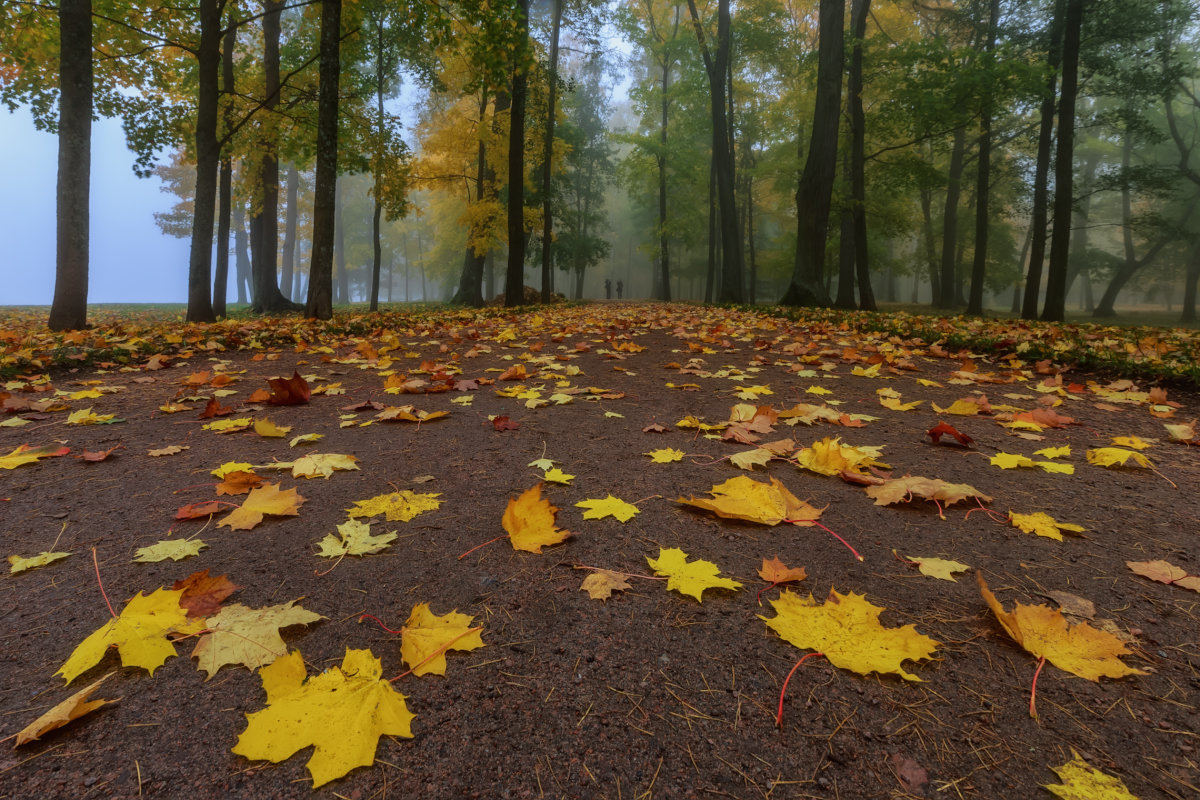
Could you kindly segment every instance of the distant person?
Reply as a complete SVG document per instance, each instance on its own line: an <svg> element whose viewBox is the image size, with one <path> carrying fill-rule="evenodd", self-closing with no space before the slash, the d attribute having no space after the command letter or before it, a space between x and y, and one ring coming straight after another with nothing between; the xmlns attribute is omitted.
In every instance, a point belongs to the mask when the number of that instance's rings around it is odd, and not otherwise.
<svg viewBox="0 0 1200 800"><path fill-rule="evenodd" d="M623 283L620 279L616 283L616 292L617 298L619 301L622 297L623 289Z"/></svg>
<svg viewBox="0 0 1200 800"><path fill-rule="evenodd" d="M611 279L605 278L604 284L606 299L611 299L612 295L612 283Z"/></svg>

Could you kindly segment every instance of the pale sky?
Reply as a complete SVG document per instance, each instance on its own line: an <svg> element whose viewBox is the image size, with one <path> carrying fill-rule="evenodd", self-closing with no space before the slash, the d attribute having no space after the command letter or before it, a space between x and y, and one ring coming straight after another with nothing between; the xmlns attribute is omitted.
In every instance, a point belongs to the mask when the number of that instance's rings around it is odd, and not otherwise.
<svg viewBox="0 0 1200 800"><path fill-rule="evenodd" d="M153 221L153 212L169 210L175 196L161 192L158 178L139 179L132 173L133 155L126 147L119 121L102 119L93 124L92 147L89 302L186 302L188 241L163 235ZM57 162L57 138L34 128L30 115L23 108L12 114L0 107L0 139L5 151L5 165L0 181L0 305L49 305L53 296L55 261L55 201Z"/></svg>

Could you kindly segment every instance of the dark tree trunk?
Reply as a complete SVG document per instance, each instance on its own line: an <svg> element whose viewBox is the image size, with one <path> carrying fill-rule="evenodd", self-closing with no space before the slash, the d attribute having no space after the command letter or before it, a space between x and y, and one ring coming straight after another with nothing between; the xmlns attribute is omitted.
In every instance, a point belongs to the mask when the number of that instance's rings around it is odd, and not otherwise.
<svg viewBox="0 0 1200 800"><path fill-rule="evenodd" d="M925 252L925 264L931 287L931 306L940 307L940 285L937 273L938 263L932 213L932 190L928 188L921 188L920 197L923 224L922 229L922 236ZM920 273L918 269L914 275L914 294L912 302L916 303L916 296L919 285Z"/></svg>
<svg viewBox="0 0 1200 800"><path fill-rule="evenodd" d="M976 208L974 254L971 277L970 293L967 310L967 314L982 315L988 244L991 154L992 100L990 91L985 84L981 99L980 130L978 150L976 189ZM994 50L999 13L999 0L989 0L988 17L985 52L989 54Z"/></svg>
<svg viewBox="0 0 1200 800"><path fill-rule="evenodd" d="M280 291L277 272L278 266L278 215L279 167L275 141L263 141L260 168L261 206L252 221L252 227L258 239L257 257L254 261L255 293L255 309L266 314L294 308ZM269 114L278 106L280 87L280 45L282 0L264 0L264 14L262 21L264 40L263 64L264 68L264 111Z"/></svg>
<svg viewBox="0 0 1200 800"><path fill-rule="evenodd" d="M327 319L332 318L332 271L337 160L338 97L339 93L340 59L341 0L322 0L320 41L318 119L312 251L306 313L310 318Z"/></svg>
<svg viewBox="0 0 1200 800"><path fill-rule="evenodd" d="M235 268L235 280L238 303L245 304L252 301L251 263L248 248L248 239L246 231L246 218L244 209L240 203L233 207L232 218L234 234Z"/></svg>
<svg viewBox="0 0 1200 800"><path fill-rule="evenodd" d="M287 168L285 228L282 257L282 270L280 282L281 291L289 299L294 299L297 294L294 287L296 242L298 221L298 206L299 174L294 163L288 163Z"/></svg>
<svg viewBox="0 0 1200 800"><path fill-rule="evenodd" d="M56 198L56 271L54 295L48 321L50 330L73 330L86 328L89 260L90 139L93 102L92 31L91 0L61 0L59 5L60 45L58 159Z"/></svg>
<svg viewBox="0 0 1200 800"><path fill-rule="evenodd" d="M661 95L660 151L656 158L658 170L659 253L660 257L660 288L659 299L665 302L670 302L671 298L670 286L669 239L667 232L667 185L666 158L668 143L668 124L669 98L668 93L672 60L664 51Z"/></svg>
<svg viewBox="0 0 1200 800"><path fill-rule="evenodd" d="M212 298L214 315L219 318L227 315L226 309L229 259L229 238L232 208L232 159L228 152L229 143L227 137L223 142L219 171L216 258ZM233 51L236 45L236 30L231 24L227 29L223 38L221 61L221 90L231 101L234 90L234 74ZM229 136L232 125L231 112L231 102L227 102L224 115L225 137Z"/></svg>
<svg viewBox="0 0 1200 800"><path fill-rule="evenodd" d="M468 232L468 239L464 255L464 261L458 288L452 299L452 303L475 307L480 307L484 305L481 289L485 259L491 248L476 248L475 243L476 239L486 234L481 230L473 229ZM486 184L494 181L487 164L485 139L482 135L482 127L485 123L488 98L487 90L483 89L480 96L479 109L477 157L475 189L475 203L482 201ZM469 191L468 186L468 202L470 202Z"/></svg>
<svg viewBox="0 0 1200 800"><path fill-rule="evenodd" d="M507 223L509 251L505 287L505 305L511 307L523 304L525 252L524 199L524 171L525 117L527 94L527 68L524 62L524 49L528 44L528 0L518 0L519 9L518 24L522 44L521 63L514 65L511 82L508 170L508 196Z"/></svg>
<svg viewBox="0 0 1200 800"><path fill-rule="evenodd" d="M200 0L200 37L197 52L197 77L198 87L195 132L196 158L196 186L189 266L187 322L215 322L211 296L211 261L213 241L213 227L216 205L219 152L217 133L219 94L218 80L221 64L221 45L220 24L222 3L217 0Z"/></svg>
<svg viewBox="0 0 1200 800"><path fill-rule="evenodd" d="M854 214L850 204L844 204L839 215L838 289L833 306L842 309L856 309L855 286L855 261ZM851 171L848 153L843 159L843 174L845 181L849 184Z"/></svg>
<svg viewBox="0 0 1200 800"><path fill-rule="evenodd" d="M1047 56L1047 82L1042 99L1033 189L1033 202L1031 216L1032 238L1021 315L1025 319L1032 320L1037 318L1048 230L1049 190L1048 180L1052 151L1057 79L1061 60L1061 32L1065 0L1056 0L1049 30L1049 42Z"/></svg>
<svg viewBox="0 0 1200 800"><path fill-rule="evenodd" d="M1054 227L1051 240L1047 271L1047 290L1041 318L1048 321L1063 321L1065 313L1066 278L1068 270L1071 217L1073 198L1073 161L1076 95L1078 87L1078 69L1084 0L1066 0L1062 57L1062 75L1058 119L1058 128L1055 169Z"/></svg>
<svg viewBox="0 0 1200 800"><path fill-rule="evenodd" d="M717 240L716 217L717 212L715 193L716 189L715 168L715 163L710 162L710 171L708 187L708 228L707 251L705 295L704 303L712 303L716 284L716 244ZM669 289L664 291L669 293Z"/></svg>
<svg viewBox="0 0 1200 800"><path fill-rule="evenodd" d="M943 239L941 257L939 299L938 308L950 309L955 306L957 297L956 264L957 257L958 207L960 198L965 146L965 127L959 127L955 131L950 160L945 205L943 216Z"/></svg>
<svg viewBox="0 0 1200 800"><path fill-rule="evenodd" d="M337 179L335 191L334 229L335 233L334 250L336 288L335 293L335 303L346 304L350 303L350 292L349 283L345 260L345 230L343 220L344 196L344 183Z"/></svg>
<svg viewBox="0 0 1200 800"><path fill-rule="evenodd" d="M811 137L807 157L796 195L798 216L796 252L792 279L781 303L791 305L830 305L824 279L826 239L835 171L841 99L841 88L844 54L844 0L819 0L819 45L817 86Z"/></svg>
<svg viewBox="0 0 1200 800"><path fill-rule="evenodd" d="M848 82L848 100L851 124L851 186L854 254L859 298L859 309L871 311L876 310L875 298L870 278L865 196L865 116L862 99L863 85L863 41L866 31L866 23L870 10L870 0L854 0L851 11L851 26L854 43L851 55Z"/></svg>
<svg viewBox="0 0 1200 800"><path fill-rule="evenodd" d="M755 239L754 216L753 176L747 176L747 193L746 197L747 223L746 237L748 249L749 270L748 302L752 305L757 305L757 268Z"/></svg>
<svg viewBox="0 0 1200 800"><path fill-rule="evenodd" d="M1197 298L1197 287L1200 282L1200 241L1192 247L1189 255L1182 302L1182 309L1180 321L1184 323L1194 323L1197 318L1196 312Z"/></svg>
<svg viewBox="0 0 1200 800"><path fill-rule="evenodd" d="M541 289L542 303L550 303L553 294L552 281L553 262L552 257L553 222L552 217L552 172L554 133L557 95L557 73L562 7L563 0L552 0L552 31L549 64L548 86L548 107L544 143L544 160L542 172L542 190L543 212Z"/></svg>
<svg viewBox="0 0 1200 800"><path fill-rule="evenodd" d="M377 311L382 260L381 227L382 205L381 201L383 170L383 144L385 133L384 92L385 88L384 51L384 22L383 11L376 18L376 102L377 134L379 138L378 150L375 155L375 176L373 198L374 202L372 231L373 257L369 303L369 311Z"/></svg>

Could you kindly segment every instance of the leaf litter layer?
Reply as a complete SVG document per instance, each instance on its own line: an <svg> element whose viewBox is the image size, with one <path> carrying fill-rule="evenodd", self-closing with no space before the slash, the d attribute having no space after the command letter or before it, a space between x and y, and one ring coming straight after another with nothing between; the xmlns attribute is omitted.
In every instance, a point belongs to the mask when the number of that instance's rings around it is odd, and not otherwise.
<svg viewBox="0 0 1200 800"><path fill-rule="evenodd" d="M93 570L91 547L115 614L129 601L206 569L241 586L224 604L261 609L296 600L323 620L279 632L288 653L302 652L310 678L342 664L347 649L371 651L386 679L406 673L400 635L358 620L365 611L400 631L417 602L473 617L488 646L450 654L446 677L407 675L390 684L406 698L414 738L380 737L373 759L320 791L367 798L387 790L427 797L463 797L502 785L514 796L597 796L690 795L868 797L904 789L915 795L1036 796L1073 757L1122 781L1137 798L1187 797L1197 776L1196 594L1184 583L1158 583L1135 574L1124 562L1168 561L1188 576L1200 573L1193 501L1200 482L1195 448L1172 442L1164 424L1186 424L1200 412L1197 395L1070 372L1045 364L854 332L734 311L684 307L582 306L544 317L498 313L339 318L337 329L308 328L294 320L253 323L238 335L265 350L235 353L208 346L228 331L178 344L165 369L90 370L13 380L3 391L31 405L6 415L29 423L0 429L0 452L52 446L94 452L124 445L103 462L51 457L0 471L4 557L66 551L76 556L4 577L0 624L0 738L112 671L101 696L118 700L0 757L6 788L30 796L176 796L189 790L226 796L293 796L309 783L310 748L273 765L232 753L250 715L269 706L259 676L228 667L206 682L186 638L151 676L110 650L71 687L54 675L79 643L112 619ZM912 625L940 643L932 658L904 663L920 683L883 673L865 677L811 658L791 677L778 730L774 718L784 679L804 654L757 620L788 590L757 578L764 559L776 558L807 573L799 592L866 594L887 630ZM1058 605L1046 592L1079 596L1094 604L1089 625L1125 638L1128 666L1148 673L1091 682L1047 666L1037 681L1038 720L1027 713L1035 661L999 625L972 578L951 583L926 576L893 552L971 564L1006 605ZM793 525L764 527L677 504L745 473L728 457L764 443L772 454L753 478L778 481L864 556L861 564L825 531ZM501 535L506 504L542 480L541 458L577 478L541 488L571 538L534 554L497 544L457 557ZM405 519L360 518L398 536L387 548L340 560L320 557L320 542L366 500L398 493L438 499ZM212 470L234 461L305 499L294 516L272 516L246 531L216 526L244 497L217 496ZM711 591L702 603L668 589L645 561L675 547L755 591ZM855 447L879 447L889 468L829 477L799 467L794 454L832 436ZM904 475L972 486L991 503L964 500L950 506L917 496L897 505L875 506L864 485ZM305 482L261 467L312 453L289 439L319 433L321 451L355 456L359 469ZM989 457L1070 445L1075 475L999 469ZM287 438L204 430L198 416L214 398L232 414L292 428ZM1088 464L1085 453L1136 435L1155 469ZM306 405L246 404L252 393L297 372L313 392ZM189 536L209 545L183 562L134 563L138 548ZM1023 533L1007 516L1040 512L1085 529L1060 541ZM600 602L581 589L580 566L610 571L627 585ZM631 519L586 519L578 503L613 495L637 507ZM404 405L449 415L428 424L375 422L379 408ZM1078 423L1032 430L1019 415L1050 407ZM934 445L924 433L944 421L974 440L963 447ZM124 422L84 426L55 424L87 407ZM879 406L881 388L927 402L905 412ZM214 514L176 521L180 506L213 501ZM937 414L965 397L992 413ZM659 464L643 454L666 447L686 454ZM490 383L518 363L527 377ZM772 414L731 410L735 404L774 408ZM691 415L709 428L674 426Z"/></svg>

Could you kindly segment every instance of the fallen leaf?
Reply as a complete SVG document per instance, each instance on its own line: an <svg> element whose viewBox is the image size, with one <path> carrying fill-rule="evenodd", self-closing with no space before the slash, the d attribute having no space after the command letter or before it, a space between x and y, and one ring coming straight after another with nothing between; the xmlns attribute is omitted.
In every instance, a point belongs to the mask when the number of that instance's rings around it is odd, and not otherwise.
<svg viewBox="0 0 1200 800"><path fill-rule="evenodd" d="M387 521L409 521L421 513L440 508L441 501L435 498L440 497L440 493L417 494L409 490L401 490L394 493L384 494L365 500L357 501L353 507L347 510L347 514L350 518L384 516Z"/></svg>
<svg viewBox="0 0 1200 800"><path fill-rule="evenodd" d="M299 514L299 507L306 501L295 488L280 491L279 484L268 483L252 490L240 507L231 512L216 525L220 527L228 527L232 530L250 530L261 522L265 515L282 516L295 516Z"/></svg>
<svg viewBox="0 0 1200 800"><path fill-rule="evenodd" d="M315 443L324 437L324 434L314 433L309 433L296 436L290 440L289 447L297 447L298 445Z"/></svg>
<svg viewBox="0 0 1200 800"><path fill-rule="evenodd" d="M401 631L401 648L402 660L410 669L413 675L418 677L428 674L445 675L447 664L445 654L448 650L470 651L485 646L481 636L481 628L471 628L473 616L459 613L455 610L439 616L433 613L427 603L416 603Z"/></svg>
<svg viewBox="0 0 1200 800"><path fill-rule="evenodd" d="M821 652L834 666L863 674L873 672L898 674L908 681L921 681L918 677L904 670L901 664L906 660L930 659L936 650L938 643L929 637L919 633L912 624L896 628L884 628L877 619L885 608L871 604L862 594L851 593L844 595L832 590L827 600L819 605L810 594L807 600L795 593L785 590L779 599L770 601L777 614L774 618L759 617L784 640L799 648Z"/></svg>
<svg viewBox="0 0 1200 800"><path fill-rule="evenodd" d="M170 539L159 541L156 545L138 548L134 561L140 563L146 563L159 562L168 559L178 561L198 554L200 550L208 546L204 541L197 539Z"/></svg>
<svg viewBox="0 0 1200 800"><path fill-rule="evenodd" d="M110 672L98 680L78 691L54 706L16 734L15 747L37 740L46 734L105 705L117 702L116 700L89 700L90 695L105 681L115 673Z"/></svg>
<svg viewBox="0 0 1200 800"><path fill-rule="evenodd" d="M541 482L524 492L516 498L510 498L502 518L502 524L514 549L540 554L543 547L558 544L565 541L571 534L568 530L556 528L555 517L558 508L541 496Z"/></svg>
<svg viewBox="0 0 1200 800"><path fill-rule="evenodd" d="M1140 562L1125 562L1134 573L1161 583L1178 586L1200 592L1200 576L1189 575L1185 570L1164 560L1156 560Z"/></svg>
<svg viewBox="0 0 1200 800"><path fill-rule="evenodd" d="M730 462L735 466L741 469L748 470L752 470L754 466L766 466L775 455L772 451L764 448L756 448L756 449L740 452L730 456Z"/></svg>
<svg viewBox="0 0 1200 800"><path fill-rule="evenodd" d="M1062 541L1062 532L1081 533L1085 531L1084 527L1070 523L1060 523L1044 512L1036 512L1029 514L1009 512L1009 520L1013 526L1027 533Z"/></svg>
<svg viewBox="0 0 1200 800"><path fill-rule="evenodd" d="M1037 658L1043 658L1063 670L1092 681L1098 681L1100 677L1118 678L1130 674L1146 674L1121 662L1119 657L1130 652L1122 641L1112 634L1092 627L1083 621L1071 627L1061 612L1044 605L1030 606L1017 603L1012 612L1006 612L988 587L981 573L977 573L977 580L983 597L1001 625L1014 641Z"/></svg>
<svg viewBox="0 0 1200 800"><path fill-rule="evenodd" d="M151 450L147 452L147 455L153 457L159 457L173 455L177 454L185 450L190 449L189 446L170 445L160 449Z"/></svg>
<svg viewBox="0 0 1200 800"><path fill-rule="evenodd" d="M175 519L180 520L197 519L221 512L224 508L224 504L217 501L202 501L183 506L176 512Z"/></svg>
<svg viewBox="0 0 1200 800"><path fill-rule="evenodd" d="M93 413L91 407L75 411L70 414L64 424L75 425L110 424L124 421L115 418L115 414L100 415Z"/></svg>
<svg viewBox="0 0 1200 800"><path fill-rule="evenodd" d="M268 419L264 419L256 420L253 427L256 434L265 438L282 438L293 428L290 426L279 426Z"/></svg>
<svg viewBox="0 0 1200 800"><path fill-rule="evenodd" d="M1168 433L1169 439L1174 442L1186 444L1200 444L1200 434L1197 433L1195 420L1188 423L1168 424L1163 424Z"/></svg>
<svg viewBox="0 0 1200 800"><path fill-rule="evenodd" d="M43 552L35 556L29 557L14 555L7 557L10 564L10 574L16 574L47 565L72 555L68 552Z"/></svg>
<svg viewBox="0 0 1200 800"><path fill-rule="evenodd" d="M928 774L927 770L911 758L906 758L897 753L893 753L889 760L897 776L903 783L910 793L924 795L924 787L928 782Z"/></svg>
<svg viewBox="0 0 1200 800"><path fill-rule="evenodd" d="M1042 785L1049 791L1063 800L1138 800L1128 790L1121 780L1093 768L1084 761L1076 751L1072 749L1072 760L1058 767L1050 767L1064 783Z"/></svg>
<svg viewBox="0 0 1200 800"><path fill-rule="evenodd" d="M216 485L216 492L218 496L236 496L249 493L253 489L257 488L264 483L264 478L248 471L233 471L225 474L221 482Z"/></svg>
<svg viewBox="0 0 1200 800"><path fill-rule="evenodd" d="M396 531L375 535L370 535L370 524L355 519L351 519L337 527L338 535L328 534L318 543L319 551L317 555L330 558L337 558L347 555L361 555L377 553L389 546L397 537Z"/></svg>
<svg viewBox="0 0 1200 800"><path fill-rule="evenodd" d="M313 453L304 456L291 463L291 475L295 478L303 477L309 479L320 477L327 479L336 471L351 471L360 469L357 464L358 459L354 455Z"/></svg>
<svg viewBox="0 0 1200 800"><path fill-rule="evenodd" d="M660 549L659 556L656 560L647 557L647 561L654 570L656 575L668 577L667 589L677 591L682 594L694 597L698 601L702 601L702 594L706 589L717 588L736 590L741 588L742 584L732 579L719 577L720 569L712 562L701 560L688 562L686 553L678 548Z"/></svg>
<svg viewBox="0 0 1200 800"><path fill-rule="evenodd" d="M759 576L764 580L774 585L805 580L807 576L805 567L794 568L788 567L776 556L769 560L764 558L762 566L758 571Z"/></svg>
<svg viewBox="0 0 1200 800"><path fill-rule="evenodd" d="M955 561L938 558L927 558L912 556L905 556L906 559L917 564L919 571L924 575L948 581L956 581L952 574L969 570L970 565Z"/></svg>
<svg viewBox="0 0 1200 800"><path fill-rule="evenodd" d="M414 718L405 705L404 697L383 679L380 661L368 650L347 650L340 669L337 665L309 678L300 651L294 651L260 670L268 704L266 708L247 715L247 727L232 750L247 759L280 762L310 745L316 748L306 764L316 788L344 775L354 768L373 764L378 738L383 735L412 738L411 722Z"/></svg>
<svg viewBox="0 0 1200 800"><path fill-rule="evenodd" d="M48 446L37 448L33 448L27 445L20 445L8 454L0 457L0 469L13 469L21 465L38 462L41 458L62 456L69 453L69 449L65 447Z"/></svg>
<svg viewBox="0 0 1200 800"><path fill-rule="evenodd" d="M491 421L493 426L496 431L502 431L515 430L519 428L520 424L512 420L507 416L496 416Z"/></svg>
<svg viewBox="0 0 1200 800"><path fill-rule="evenodd" d="M943 421L939 421L937 425L927 431L926 435L930 436L933 444L939 444L941 436L946 435L950 435L961 444L965 446L969 446L974 442L973 438L960 432L954 427Z"/></svg>
<svg viewBox="0 0 1200 800"><path fill-rule="evenodd" d="M190 656L198 660L198 669L206 673L206 680L211 679L222 666L234 664L245 666L252 671L270 664L286 654L287 647L280 635L281 629L297 625L307 625L326 618L297 605L298 600L281 604L255 609L236 603L226 606L205 622L207 630L196 643Z"/></svg>
<svg viewBox="0 0 1200 800"><path fill-rule="evenodd" d="M204 618L214 614L220 610L222 602L241 587L231 582L226 575L210 576L209 569L193 573L182 580L176 581L172 586L173 590L182 592L178 602L187 612L189 618Z"/></svg>
<svg viewBox="0 0 1200 800"><path fill-rule="evenodd" d="M1106 448L1089 449L1086 454L1088 463L1106 467L1128 467L1130 460L1139 467L1152 468L1152 461L1140 452L1114 447L1104 447Z"/></svg>
<svg viewBox="0 0 1200 800"><path fill-rule="evenodd" d="M226 407L221 406L216 398L211 398L208 401L204 410L199 414L198 419L211 419L222 416L227 416L233 414L236 409L232 406Z"/></svg>
<svg viewBox="0 0 1200 800"><path fill-rule="evenodd" d="M871 446L852 446L842 444L839 437L827 437L798 452L795 456L796 463L801 467L820 474L830 476L845 472L862 472L869 467L877 467L889 469L889 465L879 461L881 447Z"/></svg>
<svg viewBox="0 0 1200 800"><path fill-rule="evenodd" d="M636 506L610 494L604 499L589 499L576 503L575 507L586 509L582 519L602 519L611 515L623 524L641 512Z"/></svg>
<svg viewBox="0 0 1200 800"><path fill-rule="evenodd" d="M248 429L252 424L254 420L250 417L244 417L242 418L228 419L207 423L202 427L206 430L210 430L218 434L225 434L242 431Z"/></svg>
<svg viewBox="0 0 1200 800"><path fill-rule="evenodd" d="M569 485L576 476L572 474L568 474L556 467L551 469L546 470L543 476L543 481L553 483L564 485Z"/></svg>
<svg viewBox="0 0 1200 800"><path fill-rule="evenodd" d="M99 462L104 461L110 457L116 450L125 448L119 444L106 450L98 451L91 451L84 449L76 458L89 462Z"/></svg>
<svg viewBox="0 0 1200 800"><path fill-rule="evenodd" d="M876 505L888 505L920 498L948 506L970 498L978 498L981 502L990 503L992 498L983 494L970 485L948 483L939 479L934 479L915 476L907 476L902 478L890 479L876 485L868 486L865 490L867 495L874 500Z"/></svg>
<svg viewBox="0 0 1200 800"><path fill-rule="evenodd" d="M1070 593L1058 591L1047 591L1043 593L1060 605L1061 611L1065 614L1090 620L1095 618L1096 611L1094 603L1087 599Z"/></svg>
<svg viewBox="0 0 1200 800"><path fill-rule="evenodd" d="M311 391L307 381L297 372L290 378L272 378L266 379L272 391L265 401L271 405L295 405L306 404L310 401Z"/></svg>
<svg viewBox="0 0 1200 800"><path fill-rule="evenodd" d="M685 455L683 451L672 448L663 448L644 453L644 455L650 456L653 462L661 464L681 461Z"/></svg>
<svg viewBox="0 0 1200 800"><path fill-rule="evenodd" d="M801 526L809 526L820 517L821 511L798 499L779 481L771 476L769 484L760 483L746 476L739 475L712 487L709 491L713 498L676 498L678 502L711 511L724 518L738 519L771 526L786 522Z"/></svg>
<svg viewBox="0 0 1200 800"><path fill-rule="evenodd" d="M603 569L594 569L583 581L580 587L580 591L586 591L592 599L606 600L610 597L613 591L623 591L633 588L625 579L625 574Z"/></svg>

